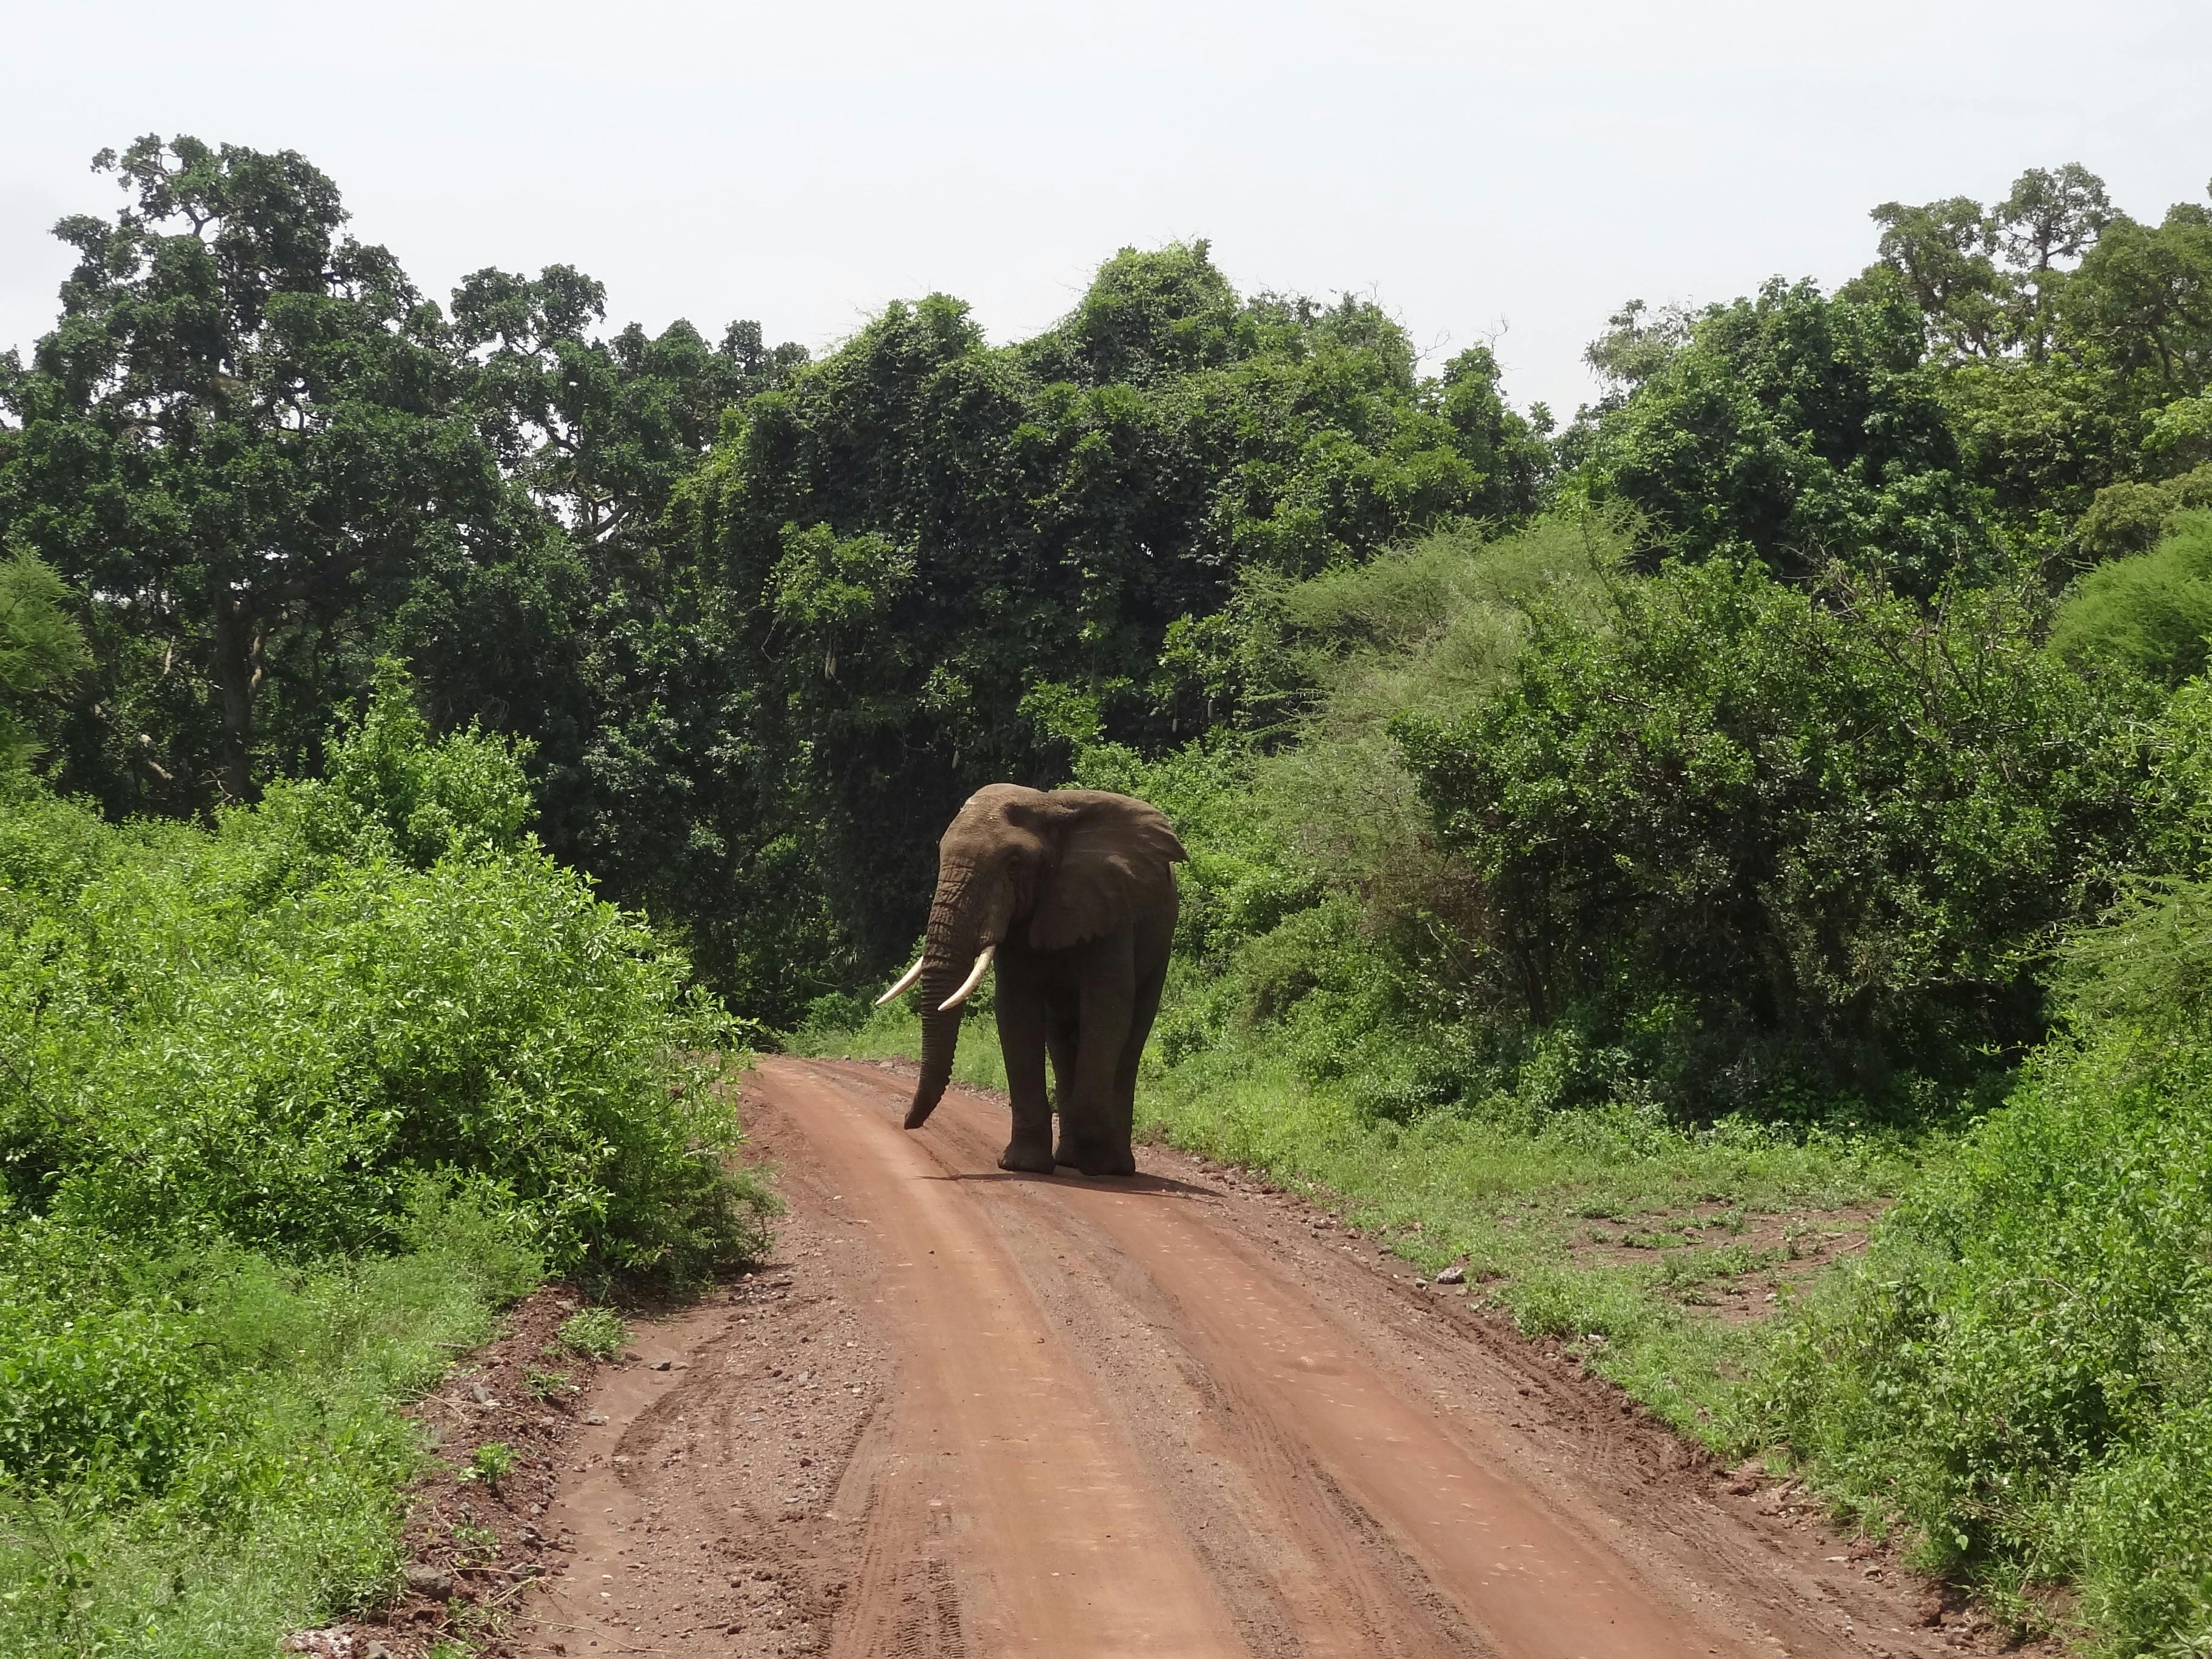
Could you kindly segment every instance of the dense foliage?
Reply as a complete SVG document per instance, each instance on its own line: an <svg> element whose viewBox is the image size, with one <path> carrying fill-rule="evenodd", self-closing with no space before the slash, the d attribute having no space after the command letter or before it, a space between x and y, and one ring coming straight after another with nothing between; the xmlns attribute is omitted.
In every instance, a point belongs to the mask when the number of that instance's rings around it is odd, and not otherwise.
<svg viewBox="0 0 2212 1659"><path fill-rule="evenodd" d="M1648 322L1640 306L1623 310L1589 359L1616 386L1582 444L1588 451L1571 488L1593 502L1629 501L1648 514L1655 544L1690 557L1755 555L1782 573L1802 580L1840 559L1925 596L1953 573L1986 574L1996 560L1984 499L1967 475L1959 436L1942 404L1941 376L1925 359L1922 316L1893 285L1875 283L1864 294L1824 296L1813 283L1773 281L1756 296L1690 318L1672 313Z"/></svg>
<svg viewBox="0 0 2212 1659"><path fill-rule="evenodd" d="M729 896L728 913L702 919L705 959L753 1006L787 1012L901 952L920 924L937 830L973 787L998 777L1049 782L1084 741L1156 741L1198 726L1205 714L1161 648L1178 621L1220 609L1241 570L1310 574L1449 516L1515 516L1532 505L1540 448L1500 401L1488 354L1470 351L1421 382L1404 334L1371 305L1237 298L1198 246L1116 257L1060 329L1014 347L989 349L963 306L941 297L891 307L836 353L753 403L670 513L670 561L697 585L697 628L669 641L689 682L637 735L623 775L663 805L652 840L639 839L629 787L583 853L594 867L678 910L705 884Z"/></svg>
<svg viewBox="0 0 2212 1659"><path fill-rule="evenodd" d="M2142 693L2126 678L2086 682L2041 650L2034 606L2010 588L1948 592L1935 611L1843 585L1815 595L1717 561L1615 589L1599 619L1537 612L1524 655L1501 694L1454 724L1409 713L1396 728L1444 845L1465 858L1482 891L1471 927L1478 994L1538 1025L1567 1018L1635 1049L1674 1103L1715 1113L1850 1088L1879 1097L1899 1063L1957 1076L1978 1057L2033 1042L2043 1027L2033 971L2056 927L2092 908L2103 883L2136 852Z"/></svg>
<svg viewBox="0 0 2212 1659"><path fill-rule="evenodd" d="M96 665L53 720L66 782L118 809L200 810L322 764L322 732L386 651L408 657L441 726L477 717L534 743L548 847L597 873L613 896L689 924L702 966L757 1011L778 1017L896 954L916 924L923 829L988 778L1051 779L1079 739L1167 737L1203 718L1194 690L1158 661L1170 626L1218 609L1246 568L1307 574L1447 518L1512 519L1533 507L1547 456L1534 430L1503 404L1489 353L1470 349L1423 380L1405 333L1372 303L1236 295L1199 244L1115 258L1064 324L1034 340L994 349L954 300L895 305L819 365L738 324L712 349L688 324L597 339L602 291L573 269L469 276L444 309L415 292L387 251L349 238L336 186L300 156L148 138L106 157L131 198L112 222L85 215L58 227L80 255L58 326L0 386L0 543L39 555L89 594Z"/></svg>
<svg viewBox="0 0 2212 1659"><path fill-rule="evenodd" d="M737 1033L637 920L602 902L523 832L532 806L514 746L474 730L433 741L393 665L362 716L328 741L325 779L272 783L258 805L225 807L213 826L143 821L116 827L14 767L0 773L0 1652L226 1654L266 1650L288 1630L382 1595L396 1575L395 1498L422 1452L394 1406L490 1330L491 1310L555 1270L685 1280L761 1247L765 1195L722 1164L737 1132L715 1058ZM65 623L46 656L57 672L71 666Z"/></svg>
<svg viewBox="0 0 2212 1659"><path fill-rule="evenodd" d="M1907 1197L1884 1224L1869 1259L1827 1288L1791 1331L1775 1382L1775 1424L1815 1461L1826 1487L1877 1526L1905 1522L1928 1560L2010 1599L2069 1578L2083 1589L2085 1622L2118 1652L2191 1653L2212 1636L2212 1054L2208 1054L2205 963L2212 931L2212 890L2195 878L2145 890L2079 948L2074 1029L2033 1062L2007 1108L1980 1124L1957 1158Z"/></svg>
<svg viewBox="0 0 2212 1659"><path fill-rule="evenodd" d="M2005 201L1987 208L1967 198L1876 208L1880 260L1832 295L1777 279L1754 297L1691 313L1627 307L1589 354L1613 389L1565 438L1570 491L1593 500L1630 501L1649 515L1648 545L1698 556L1720 550L1754 554L1785 574L1806 574L1838 559L1924 595L1955 569L1987 572L2021 556L2067 562L2143 550L2174 508L2205 503L2212 441L2205 392L2212 375L2212 210L2178 204L2154 227L2112 209L2100 180L2072 166L2025 173Z"/></svg>
<svg viewBox="0 0 2212 1659"><path fill-rule="evenodd" d="M401 684L390 681L366 720L333 744L331 780L273 786L257 809L228 809L213 833L182 824L115 830L25 785L0 823L0 872L10 949L0 1005L12 1066L0 1090L0 1175L19 1207L111 1234L147 1232L175 1243L219 1238L286 1254L325 1254L388 1246L420 1176L448 1172L560 1268L585 1262L684 1275L746 1240L740 1198L716 1160L734 1127L707 1069L678 1057L722 1047L728 1031L645 931L519 836L526 795L504 746L470 734L427 746Z"/></svg>

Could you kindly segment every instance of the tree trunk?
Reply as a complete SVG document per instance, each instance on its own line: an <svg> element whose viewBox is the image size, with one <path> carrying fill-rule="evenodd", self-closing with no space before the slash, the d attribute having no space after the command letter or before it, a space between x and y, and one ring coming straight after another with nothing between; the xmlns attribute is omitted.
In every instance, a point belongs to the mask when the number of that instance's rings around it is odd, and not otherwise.
<svg viewBox="0 0 2212 1659"><path fill-rule="evenodd" d="M246 599L227 596L217 600L213 635L213 676L216 684L222 722L217 760L217 782L225 799L243 803L252 798L252 757L255 704L263 678L262 654L263 634Z"/></svg>

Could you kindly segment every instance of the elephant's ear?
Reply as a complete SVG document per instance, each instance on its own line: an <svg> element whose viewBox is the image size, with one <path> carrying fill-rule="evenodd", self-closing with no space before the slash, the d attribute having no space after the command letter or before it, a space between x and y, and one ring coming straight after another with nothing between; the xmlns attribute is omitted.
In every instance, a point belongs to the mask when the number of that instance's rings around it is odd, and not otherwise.
<svg viewBox="0 0 2212 1659"><path fill-rule="evenodd" d="M1188 856L1164 815L1146 802L1101 791L1052 791L1036 813L1058 848L1054 869L1042 879L1028 926L1029 942L1038 950L1059 950L1129 924L1142 908L1174 896L1173 864Z"/></svg>

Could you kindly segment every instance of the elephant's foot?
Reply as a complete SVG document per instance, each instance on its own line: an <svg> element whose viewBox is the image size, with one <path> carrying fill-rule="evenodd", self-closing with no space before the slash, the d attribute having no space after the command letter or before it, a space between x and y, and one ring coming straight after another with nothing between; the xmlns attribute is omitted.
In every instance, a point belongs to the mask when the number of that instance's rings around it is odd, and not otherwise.
<svg viewBox="0 0 2212 1659"><path fill-rule="evenodd" d="M1115 1151L1102 1147L1071 1146L1064 1140L1054 1157L1060 1165L1075 1168L1086 1176L1133 1176L1137 1172L1133 1153L1127 1149Z"/></svg>
<svg viewBox="0 0 2212 1659"><path fill-rule="evenodd" d="M999 1168L1003 1170L1036 1173L1049 1176L1054 1170L1054 1158L1042 1144L1026 1144L1018 1139L1010 1142L999 1160Z"/></svg>

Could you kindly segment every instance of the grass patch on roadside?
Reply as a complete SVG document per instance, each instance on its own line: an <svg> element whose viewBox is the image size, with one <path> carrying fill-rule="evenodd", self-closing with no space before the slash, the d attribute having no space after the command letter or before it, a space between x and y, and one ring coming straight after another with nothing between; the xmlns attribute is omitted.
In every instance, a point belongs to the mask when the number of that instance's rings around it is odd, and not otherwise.
<svg viewBox="0 0 2212 1659"><path fill-rule="evenodd" d="M1898 1133L1788 1129L1732 1119L1703 1128L1674 1126L1653 1109L1620 1105L1559 1111L1528 1127L1438 1111L1402 1123L1375 1117L1351 1093L1302 1079L1289 1063L1222 1049L1152 1069L1138 1103L1145 1131L1189 1152L1259 1170L1340 1210L1350 1225L1426 1273L1464 1263L1468 1296L1507 1311L1524 1334L1559 1338L1587 1364L1686 1432L1726 1453L1749 1449L1759 1437L1758 1413L1742 1383L1759 1371L1773 1336L1768 1313L1788 1306L1824 1259L1862 1239L1870 1214L1902 1189L1932 1146ZM1747 1232L1778 1242L1746 1243Z"/></svg>

